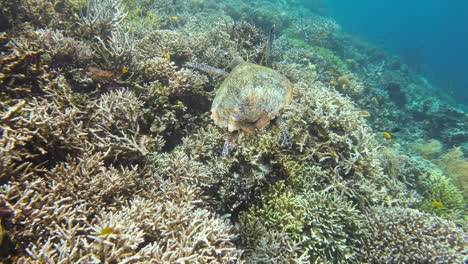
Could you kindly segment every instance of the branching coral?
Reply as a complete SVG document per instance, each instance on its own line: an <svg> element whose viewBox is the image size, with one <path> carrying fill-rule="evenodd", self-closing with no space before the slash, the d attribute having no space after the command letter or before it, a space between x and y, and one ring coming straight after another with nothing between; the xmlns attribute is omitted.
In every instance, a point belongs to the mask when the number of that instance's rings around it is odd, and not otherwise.
<svg viewBox="0 0 468 264"><path fill-rule="evenodd" d="M143 118L143 103L137 98L133 92L123 89L102 95L96 106L97 110L95 113L94 119L97 123L95 128L89 129L93 136L93 142L96 147L104 151L109 150L115 159L125 157L128 159L139 159L154 150L161 149L164 143L161 137L151 137L141 133L140 126L145 125Z"/></svg>
<svg viewBox="0 0 468 264"><path fill-rule="evenodd" d="M294 145L292 151L285 151L279 143L280 132L273 128L250 135L240 134L239 145L231 156L222 160L220 157L223 134L213 126L200 130L194 136L187 138L181 146L177 148L204 165L209 174L202 182L211 188L204 188L207 194L215 198L209 201L219 210L231 213L235 217L247 209L251 221L263 221L266 226L302 242L297 253L306 251L309 258L315 260L344 262L356 260L365 221L360 215L360 210L371 204L404 204L410 195L404 186L395 179L391 179L384 175L379 160L377 145L372 138L372 134L358 110L353 108L351 102L333 91L320 88L321 83L316 81L310 84L298 81L295 85L296 99L284 115L287 126L291 128ZM256 239L252 237L242 237L247 241ZM258 242L248 242L257 246Z"/></svg>
<svg viewBox="0 0 468 264"><path fill-rule="evenodd" d="M135 58L139 60L150 58L159 58L166 59L168 53L171 61L175 61L176 63L181 64L191 59L193 55L191 44L191 41L188 35L180 33L181 32L170 30L156 30L148 34L142 39L136 42L136 48L137 50Z"/></svg>
<svg viewBox="0 0 468 264"><path fill-rule="evenodd" d="M128 30L123 26L118 26L110 32L110 36L105 40L98 36L96 37L99 43L97 46L97 50L103 59L106 65L115 69L121 69L124 67L130 67L132 60L132 53L134 50L134 38L133 33Z"/></svg>
<svg viewBox="0 0 468 264"><path fill-rule="evenodd" d="M216 21L214 25L204 31L200 31L197 24L189 24L185 27L190 30L190 36L193 41L193 51L197 54L200 61L214 67L226 68L234 57L241 55L244 59L258 63L262 59L266 43L265 38L254 25L247 23L236 23L229 19L223 19Z"/></svg>
<svg viewBox="0 0 468 264"><path fill-rule="evenodd" d="M135 199L130 206L115 214L109 216L117 226L129 221L129 220L138 219L137 224L151 240L140 250L142 259L154 263L166 262L177 263L185 262L200 263L213 262L217 263L230 262L234 262L238 257L240 252L233 247L231 241L234 237L230 227L226 220L217 217L204 209L195 209L194 206L188 203L179 203L168 200L164 202L160 202L152 200L139 199ZM105 219L100 223L112 226L112 223L106 223ZM120 243L116 239L115 242ZM112 248L109 252L113 252Z"/></svg>
<svg viewBox="0 0 468 264"><path fill-rule="evenodd" d="M310 87L299 82L295 87L296 91L302 95L293 105L290 111L285 113L289 126L292 127L298 153L306 160L311 161L320 167L324 175L319 182L325 185L331 184L330 188L336 188L362 203L372 203L387 196L387 188L401 188L390 183L382 173L376 145L359 112L350 108L350 102L343 98L336 96L334 92L319 88Z"/></svg>
<svg viewBox="0 0 468 264"><path fill-rule="evenodd" d="M53 165L57 161L64 159L67 153L76 153L87 146L82 142L88 137L83 127L83 119L88 117L77 108L72 105L65 105L58 95L53 102L41 97L27 100L19 100L13 99L7 102L6 107L0 110L3 115L1 122L1 127L2 137L0 141L2 152L1 156L3 169L0 176L4 180L14 176L20 177L24 174L41 171L40 167ZM56 79L50 83L50 87L43 91L51 94L65 92L54 85L61 84ZM65 89L67 86L58 86ZM54 91L48 89L55 89Z"/></svg>
<svg viewBox="0 0 468 264"><path fill-rule="evenodd" d="M358 251L361 244L360 240L364 234L365 219L362 217L360 212L349 202L335 193L331 194L323 192L306 192L293 194L289 191L283 191L279 193L277 189L269 192L272 196L280 196L272 198L267 196L262 198L262 206L252 208L249 212L250 217L254 217L259 221L265 220L265 226L282 233L286 233L291 237L301 241L301 248L306 250L310 260L313 262L326 261L324 262L344 263L350 261L356 260Z"/></svg>
<svg viewBox="0 0 468 264"><path fill-rule="evenodd" d="M243 247L249 249L244 252L244 259L249 263L309 263L307 251L301 246L301 242L293 239L286 233L279 232L274 229L268 228L263 224L263 219L257 218L247 213L242 213L239 217L238 231L240 235L240 243Z"/></svg>
<svg viewBox="0 0 468 264"><path fill-rule="evenodd" d="M383 164L385 172L391 177L400 181L405 184L407 188L415 191L415 199L411 199L407 205L412 207L416 207L421 210L432 213L458 223L463 224L466 219L464 211L464 200L463 193L456 187L455 182L436 166L428 161L422 160L418 157L411 157L400 154L394 150L388 149L382 152L383 156L382 160L384 160Z"/></svg>
<svg viewBox="0 0 468 264"><path fill-rule="evenodd" d="M135 186L140 176L136 169L108 170L102 166L102 153L92 157L84 157L83 161L72 161L57 166L45 180L37 179L31 183L10 185L2 189L2 196L13 203L16 225L13 239L18 243L17 248L26 248L26 256L22 256L22 261L115 262L127 261L131 260L137 263L160 262L178 262L190 260L199 263L212 262L234 262L239 256L240 252L234 248L231 241L235 238L227 221L204 209L197 209L193 203L197 197L197 188L183 183L175 184L176 178L152 181L147 177L147 186L142 188ZM149 198L135 197L126 203L135 190L146 190L142 195ZM110 231L103 232L105 228Z"/></svg>
<svg viewBox="0 0 468 264"><path fill-rule="evenodd" d="M40 86L45 84L49 77L47 74L46 68L41 59L43 51L39 49L36 43L28 41L27 36L21 36L15 39L11 39L5 31L0 36L0 41L3 45L0 49L2 51L0 59L0 85L2 94L7 94L11 96L24 96L32 93L36 93L40 92Z"/></svg>
<svg viewBox="0 0 468 264"><path fill-rule="evenodd" d="M66 36L61 31L41 30L36 30L31 38L37 38L37 40L41 45L45 52L42 56L45 60L52 60L53 67L61 66L64 67L69 67L73 64L84 66L91 63L93 59L96 59L92 49L89 44Z"/></svg>
<svg viewBox="0 0 468 264"><path fill-rule="evenodd" d="M443 219L411 209L397 208L374 207L368 214L370 229L369 236L363 249L363 261L373 263L437 263L441 262L448 263L465 263L468 259L468 253L466 249L468 238L466 231L458 227L453 223Z"/></svg>
<svg viewBox="0 0 468 264"><path fill-rule="evenodd" d="M106 41L109 35L114 29L120 25L127 15L124 5L122 0L88 0L85 9L80 9L80 13L79 16L81 20L81 25L88 30L88 34L90 34L93 36L98 36Z"/></svg>
<svg viewBox="0 0 468 264"><path fill-rule="evenodd" d="M385 75L390 66L381 53L373 51L354 56L342 45L353 44L335 32L339 29L334 21L305 12L298 15L266 1L258 1L255 5L265 4L263 9L252 9L245 3L227 6L219 1L176 1L72 0L62 1L26 0L19 3L8 1L0 4L0 28L10 30L0 35L0 219L0 236L4 235L0 258L11 258L20 263L243 263L333 263L399 261L389 250L413 237L435 245L428 260L441 261L467 253L456 248L466 241L466 232L441 219L406 209L386 209L374 206L414 206L462 223L463 198L449 179L432 167L413 163L415 159L386 153L372 138L373 133L351 100L330 89L331 79L343 88L349 84L354 92L346 94L359 95L363 85L359 78ZM284 113L284 125L291 129L293 148L285 149L279 143L280 131L274 126L253 134L239 134L237 149L228 158L219 157L226 134L209 122L207 113L220 77L199 72L194 65L203 63L219 68L218 73L229 68L231 59L239 55L248 61L261 63L267 49L270 65L294 83L294 101ZM456 150L439 160L447 176L465 169L450 162L464 160ZM375 107L393 96L388 91L375 91L361 101ZM393 228L400 217L414 223L415 231ZM421 111L433 100L407 107ZM369 256L372 251L381 253L382 258ZM391 240L387 234L395 234L402 239ZM266 38L273 22L277 28ZM128 17L124 5L128 2L131 9ZM436 224L440 229L426 224L425 219ZM362 214L371 208L367 221ZM292 1L279 1L284 7ZM420 250L414 247L404 254ZM434 232L439 240L427 234Z"/></svg>
<svg viewBox="0 0 468 264"><path fill-rule="evenodd" d="M29 24L35 27L46 26L57 26L61 16L57 11L58 7L57 1L37 0L25 0L20 2L12 0L5 0L0 5L0 31L4 32L12 28L16 29L27 28Z"/></svg>

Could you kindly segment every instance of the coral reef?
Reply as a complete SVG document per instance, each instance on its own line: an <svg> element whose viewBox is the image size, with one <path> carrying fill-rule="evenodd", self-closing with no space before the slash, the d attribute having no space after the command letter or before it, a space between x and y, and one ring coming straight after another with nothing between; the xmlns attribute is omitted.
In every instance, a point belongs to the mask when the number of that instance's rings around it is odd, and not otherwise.
<svg viewBox="0 0 468 264"><path fill-rule="evenodd" d="M431 159L435 158L440 155L442 151L442 147L443 147L441 142L435 139L434 139L429 140L429 141L421 143L416 143L415 148L421 156L425 159Z"/></svg>
<svg viewBox="0 0 468 264"><path fill-rule="evenodd" d="M444 173L446 175L451 178L455 182L456 182L463 192L466 198L468 195L468 160L464 156L463 152L462 152L460 147L456 147L449 150L447 152L440 156L434 161Z"/></svg>
<svg viewBox="0 0 468 264"><path fill-rule="evenodd" d="M252 5L239 1L187 1L85 0L49 1L41 0L6 1L0 5L0 263L278 263L425 262L466 261L466 160L463 146L466 142L466 114L439 98L435 88L425 79L379 49L344 33L336 22L303 7L299 1L255 1ZM264 64L287 77L293 86L293 100L282 112L283 125L291 130L292 147L288 149L280 145L281 130L274 126L266 127L255 133L239 135L237 148L227 157L220 156L226 133L209 119L210 106L221 83L224 70L230 70L231 61L239 56L251 63ZM391 134L392 138L382 139L383 130ZM420 242L409 244L415 237Z"/></svg>
<svg viewBox="0 0 468 264"><path fill-rule="evenodd" d="M428 262L433 263L443 262L454 263L465 263L468 258L468 253L465 246L468 239L466 232L452 223L440 218L425 214L413 209L399 208L373 207L368 214L370 232L363 250L364 259L361 261L372 263L424 263Z"/></svg>
<svg viewBox="0 0 468 264"><path fill-rule="evenodd" d="M410 156L404 155L394 150L387 149L382 154L384 162L382 163L385 173L391 177L400 181L411 189L415 190L413 202L408 206L415 207L426 212L432 213L460 224L464 225L466 221L466 203L463 196L463 192L458 188L456 182L436 165L429 161L416 156Z"/></svg>
<svg viewBox="0 0 468 264"><path fill-rule="evenodd" d="M359 211L371 204L386 203L390 204L406 202L411 193L401 184L383 174L376 150L377 146L359 111L351 106L348 100L340 96L334 91L320 88L320 82L310 85L306 83L298 82L294 85L296 98L284 115L288 127L292 128L293 147L291 151L286 151L278 144L279 131L270 129L257 135L240 135L238 147L231 157L224 159L220 157L223 134L211 126L207 129L200 130L196 135L185 139L183 144L177 148L205 166L209 177L200 179L200 184L212 198L210 202L217 210L257 222L262 222L266 229L285 234L296 241L302 241L297 251L289 252L297 257L306 254L307 258L316 261L335 261L340 263L357 259L362 227L366 224ZM254 237L243 237L242 240L248 241L248 248L258 246L269 241L258 241L263 236L254 234ZM257 259L255 250L250 257Z"/></svg>
<svg viewBox="0 0 468 264"><path fill-rule="evenodd" d="M16 211L14 239L22 244L17 247L25 247L26 256L21 257L18 261L69 262L114 262L131 261L140 263L192 261L197 262L234 262L241 252L234 248L231 241L235 237L228 222L204 209L196 208L194 204L197 198L198 189L182 182L176 183L158 177L142 175L137 168L127 169L105 168L101 160L105 154L98 153L91 157L84 156L82 161L71 160L54 168L45 180L39 178L33 182L21 185L7 186L3 191L5 199L16 202L10 206ZM109 234L101 234L104 228L110 229ZM133 195L145 190L143 196Z"/></svg>

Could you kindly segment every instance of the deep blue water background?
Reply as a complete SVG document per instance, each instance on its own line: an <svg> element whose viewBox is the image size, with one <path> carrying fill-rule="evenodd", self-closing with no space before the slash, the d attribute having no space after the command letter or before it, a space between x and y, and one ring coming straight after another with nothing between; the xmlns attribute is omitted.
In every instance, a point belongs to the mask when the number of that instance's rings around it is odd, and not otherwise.
<svg viewBox="0 0 468 264"><path fill-rule="evenodd" d="M335 19L346 32L356 35L374 44L383 48L390 53L401 56L404 62L414 69L419 71L440 89L452 94L459 103L468 105L468 0L439 1L435 0L399 0L387 1L365 0L326 0L324 13ZM305 5L310 4L309 0L304 0Z"/></svg>

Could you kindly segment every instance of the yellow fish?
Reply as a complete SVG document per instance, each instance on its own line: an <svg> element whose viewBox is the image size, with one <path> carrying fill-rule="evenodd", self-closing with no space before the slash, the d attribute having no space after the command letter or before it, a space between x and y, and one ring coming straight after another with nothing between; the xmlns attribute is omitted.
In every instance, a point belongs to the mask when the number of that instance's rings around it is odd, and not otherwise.
<svg viewBox="0 0 468 264"><path fill-rule="evenodd" d="M431 204L435 207L439 209L443 207L443 204L440 202L436 201L432 201Z"/></svg>
<svg viewBox="0 0 468 264"><path fill-rule="evenodd" d="M165 56L166 61L169 61L167 62L171 61L171 57L170 53L166 53Z"/></svg>
<svg viewBox="0 0 468 264"><path fill-rule="evenodd" d="M178 22L179 19L178 16L172 16L168 19L173 22Z"/></svg>
<svg viewBox="0 0 468 264"><path fill-rule="evenodd" d="M386 132L383 132L383 137L387 139L391 139L392 137L392 135L388 132L384 131Z"/></svg>
<svg viewBox="0 0 468 264"><path fill-rule="evenodd" d="M370 117L370 115L369 111L365 110L361 110L361 115L366 118L369 117Z"/></svg>
<svg viewBox="0 0 468 264"><path fill-rule="evenodd" d="M129 69L128 68L124 66L123 68L122 66L121 73L124 74L125 74L129 72Z"/></svg>
<svg viewBox="0 0 468 264"><path fill-rule="evenodd" d="M0 246L3 240L4 235L4 231L2 226L1 219L0 220Z"/></svg>
<svg viewBox="0 0 468 264"><path fill-rule="evenodd" d="M103 236L115 233L115 230L111 227L106 227L102 228L98 234L98 236Z"/></svg>

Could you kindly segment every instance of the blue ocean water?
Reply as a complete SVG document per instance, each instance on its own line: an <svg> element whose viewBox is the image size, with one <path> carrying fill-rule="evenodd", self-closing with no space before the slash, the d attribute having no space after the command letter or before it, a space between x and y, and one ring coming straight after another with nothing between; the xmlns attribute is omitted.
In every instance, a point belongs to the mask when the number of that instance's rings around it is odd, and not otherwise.
<svg viewBox="0 0 468 264"><path fill-rule="evenodd" d="M409 1L405 0L383 1L362 0L358 1L327 0L323 2L323 12L337 20L344 30L361 37L383 48L387 51L401 57L403 61L415 70L420 72L435 84L438 88L455 97L458 102L467 105L468 101L468 16L468 1ZM304 0L306 5L316 1Z"/></svg>

